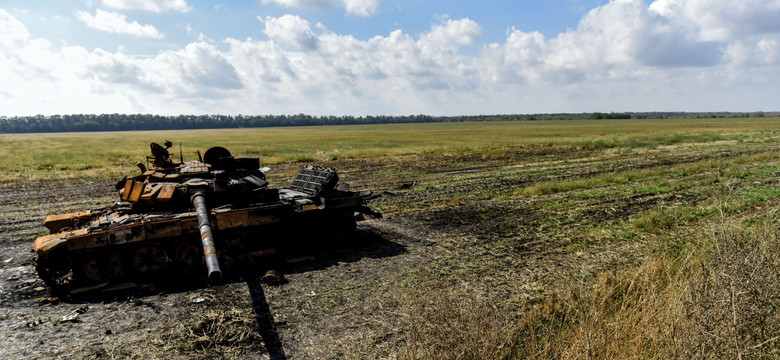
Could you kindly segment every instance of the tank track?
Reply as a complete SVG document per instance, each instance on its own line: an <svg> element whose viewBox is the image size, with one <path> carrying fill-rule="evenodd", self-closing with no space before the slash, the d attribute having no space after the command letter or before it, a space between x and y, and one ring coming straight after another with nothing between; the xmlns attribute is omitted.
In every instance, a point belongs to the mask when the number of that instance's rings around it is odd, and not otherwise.
<svg viewBox="0 0 780 360"><path fill-rule="evenodd" d="M137 288L153 289L170 284L206 282L203 251L198 238L173 237L153 241L116 245L77 251L69 251L63 246L47 253L39 254L35 261L36 270L45 284L58 294L75 294L94 291L123 290ZM356 228L356 222L352 213L342 211L323 216L301 216L295 220L303 222L311 226L295 227L279 224L215 233L220 262L230 273L241 274L247 271L264 271L278 268L286 259L323 251L349 243L353 240Z"/></svg>

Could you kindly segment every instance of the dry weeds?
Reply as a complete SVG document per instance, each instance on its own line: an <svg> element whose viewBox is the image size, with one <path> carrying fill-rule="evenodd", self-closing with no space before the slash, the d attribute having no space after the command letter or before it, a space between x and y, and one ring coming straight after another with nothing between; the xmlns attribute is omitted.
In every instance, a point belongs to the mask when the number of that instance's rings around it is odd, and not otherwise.
<svg viewBox="0 0 780 360"><path fill-rule="evenodd" d="M613 275L601 274L595 283L578 285L561 291L530 305L521 322L519 354L529 358L593 359L606 358L778 358L780 339L780 248L777 235L779 229L775 211L774 218L770 216L757 220L745 227L735 219L721 218L712 225L712 230L687 246L679 257L657 255L649 258L638 268Z"/></svg>
<svg viewBox="0 0 780 360"><path fill-rule="evenodd" d="M510 359L516 346L517 321L512 310L490 299L490 296L475 288L454 286L404 294L400 303L401 326L404 330L399 341L399 357L409 359Z"/></svg>

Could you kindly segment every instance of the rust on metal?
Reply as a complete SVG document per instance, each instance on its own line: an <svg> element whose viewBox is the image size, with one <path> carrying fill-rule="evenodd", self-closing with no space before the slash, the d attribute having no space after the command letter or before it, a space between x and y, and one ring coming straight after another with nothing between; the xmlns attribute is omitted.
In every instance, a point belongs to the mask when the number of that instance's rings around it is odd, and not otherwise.
<svg viewBox="0 0 780 360"><path fill-rule="evenodd" d="M237 212L232 212L216 213L216 222L218 229L230 229L242 227L250 226L249 215L247 211L235 211Z"/></svg>
<svg viewBox="0 0 780 360"><path fill-rule="evenodd" d="M167 202L171 200L174 194L175 189L177 184L173 183L164 183L156 199L160 202Z"/></svg>
<svg viewBox="0 0 780 360"><path fill-rule="evenodd" d="M61 245L65 244L66 240L57 234L49 234L36 238L34 245L34 251L37 253L44 253L48 252Z"/></svg>
<svg viewBox="0 0 780 360"><path fill-rule="evenodd" d="M76 224L89 219L93 216L92 211L81 211L83 212L67 213L69 214L51 215L47 216L44 222L44 226L48 229L53 233L59 232L67 228L73 228Z"/></svg>
<svg viewBox="0 0 780 360"><path fill-rule="evenodd" d="M129 179L125 181L125 184L120 192L120 197L122 201L127 201L129 198L133 186L134 180L130 179Z"/></svg>
<svg viewBox="0 0 780 360"><path fill-rule="evenodd" d="M135 181L132 185L132 187L129 195L128 196L127 201L133 202L137 202L141 197L143 193L145 188L145 184L141 182Z"/></svg>
<svg viewBox="0 0 780 360"><path fill-rule="evenodd" d="M204 251L208 277L211 282L216 283L222 280L222 274L211 228L209 220L209 214L206 206L205 191L199 187L195 187L190 193L190 199L196 211L201 237L201 241Z"/></svg>
<svg viewBox="0 0 780 360"><path fill-rule="evenodd" d="M274 285L282 284L286 282L286 281L282 273L277 270L268 270L261 279L261 281L267 284Z"/></svg>
<svg viewBox="0 0 780 360"><path fill-rule="evenodd" d="M162 184L150 184L145 188L141 197L141 198L145 200L149 200L155 198L158 194L162 188Z"/></svg>
<svg viewBox="0 0 780 360"><path fill-rule="evenodd" d="M368 201L376 197L369 192L352 192L346 184L339 184L336 169L305 165L288 188L270 188L257 157L236 158L223 147L212 147L196 160L185 161L182 156L172 157L168 150L173 144L167 141L162 145L151 143L152 156L147 156L147 164L139 166L140 175L127 176L115 185L120 202L101 209L48 216L43 224L51 233L35 239L36 269L46 285L72 293L123 288L156 282L160 278L174 279L180 276L202 276L204 264L207 278L214 284L222 280L224 264L226 274L243 263L266 270L275 264L286 264L282 259L305 255L305 251L316 246L328 246L330 240L341 239L343 234L354 231L360 214L381 216L367 207ZM268 272L266 276L283 282L281 273Z"/></svg>

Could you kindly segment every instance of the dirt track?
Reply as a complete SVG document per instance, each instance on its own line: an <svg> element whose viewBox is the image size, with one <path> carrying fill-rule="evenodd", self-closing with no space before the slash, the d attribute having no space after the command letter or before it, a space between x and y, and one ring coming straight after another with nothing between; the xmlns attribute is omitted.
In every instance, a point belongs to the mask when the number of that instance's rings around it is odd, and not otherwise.
<svg viewBox="0 0 780 360"><path fill-rule="evenodd" d="M609 154L583 148L564 152L551 148L518 148L495 159L460 156L429 161L395 162L340 161L332 165L342 169L341 177L358 189L374 189L385 193L374 204L388 215L384 219L365 221L359 227L358 246L329 253L285 269L288 284L270 287L261 286L255 276L214 287L205 286L76 299L63 299L59 303L38 305L38 299L50 295L33 270L32 239L46 231L39 225L46 214L105 206L111 203L113 184L107 181L15 182L0 184L0 243L0 334L3 340L0 356L19 358L334 358L363 353L395 357L404 341L399 315L400 290L409 279L451 281L455 272L461 281L486 287L495 286L509 302L517 302L574 275L621 267L643 255L644 245L637 241L613 241L583 248L577 247L580 227L620 222L644 210L683 203L696 204L702 196L684 190L608 196L601 199L575 200L556 193L536 197L496 200L520 187L555 180L586 177L632 169L652 168L743 155L760 150L729 151L710 149L670 154ZM565 200L572 204L563 208L550 207ZM270 176L272 181L283 182L283 178ZM295 166L280 167L286 173Z"/></svg>

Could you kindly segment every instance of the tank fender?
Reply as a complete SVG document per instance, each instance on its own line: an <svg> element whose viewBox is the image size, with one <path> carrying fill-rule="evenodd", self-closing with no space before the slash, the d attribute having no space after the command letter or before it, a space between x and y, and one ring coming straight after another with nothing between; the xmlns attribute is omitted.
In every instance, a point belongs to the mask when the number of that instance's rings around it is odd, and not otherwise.
<svg viewBox="0 0 780 360"><path fill-rule="evenodd" d="M39 255L48 253L62 246L66 246L66 240L56 234L48 234L37 238L34 243L34 252Z"/></svg>
<svg viewBox="0 0 780 360"><path fill-rule="evenodd" d="M94 213L93 211L81 211L83 212L67 213L68 214L51 215L47 216L43 224L51 233L61 232L60 231L65 228L73 227L76 223L81 222L93 217Z"/></svg>

